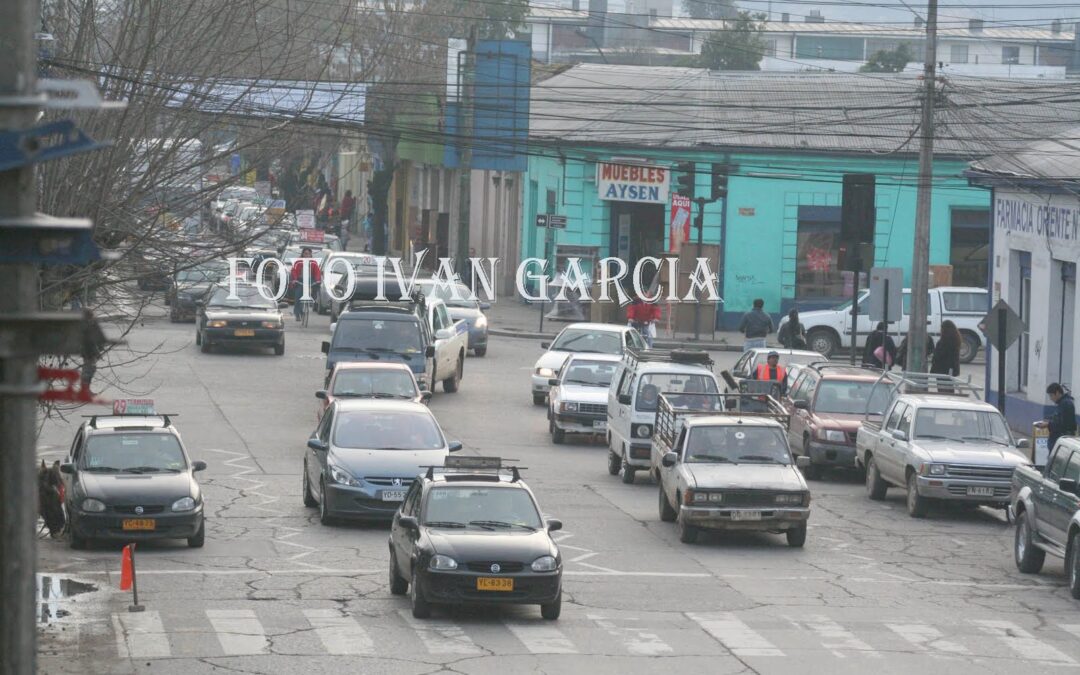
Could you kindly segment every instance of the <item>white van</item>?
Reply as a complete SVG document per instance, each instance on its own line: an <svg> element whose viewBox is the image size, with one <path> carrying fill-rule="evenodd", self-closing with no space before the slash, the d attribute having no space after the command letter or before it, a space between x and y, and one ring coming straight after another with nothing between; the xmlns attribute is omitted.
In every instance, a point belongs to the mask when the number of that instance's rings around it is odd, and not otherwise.
<svg viewBox="0 0 1080 675"><path fill-rule="evenodd" d="M988 290L976 287L938 287L929 290L928 305L928 332L935 342L940 338L942 321L948 319L955 323L963 339L960 356L962 363L969 363L975 358L980 347L986 347L985 338L978 325L990 309ZM851 341L851 300L829 310L800 312L799 318L807 333L807 348L829 358L840 348L849 348ZM865 290L860 293L856 344L860 349L865 345L867 337L875 327L869 316L870 292ZM896 343L907 333L910 319L910 289L904 288L902 298L902 313L900 321L889 326L890 335L897 336ZM787 321L786 317L780 323L781 328Z"/></svg>
<svg viewBox="0 0 1080 675"><path fill-rule="evenodd" d="M622 473L622 483L632 484L637 470L649 472L653 431L660 394L704 393L717 394L720 390L719 383L711 368L713 362L705 351L669 350L640 351L628 349L615 374L609 391L607 411L608 469L611 475Z"/></svg>

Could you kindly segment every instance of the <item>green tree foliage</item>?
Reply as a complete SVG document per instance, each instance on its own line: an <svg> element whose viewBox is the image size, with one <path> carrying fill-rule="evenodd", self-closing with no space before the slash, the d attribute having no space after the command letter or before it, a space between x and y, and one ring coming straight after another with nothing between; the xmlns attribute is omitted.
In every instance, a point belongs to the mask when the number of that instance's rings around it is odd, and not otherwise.
<svg viewBox="0 0 1080 675"><path fill-rule="evenodd" d="M860 68L860 72L879 73L895 73L902 72L910 61L914 61L914 55L909 46L901 43L895 50L879 50L872 55L866 64Z"/></svg>
<svg viewBox="0 0 1080 675"><path fill-rule="evenodd" d="M715 70L760 70L759 62L764 55L766 45L763 37L765 14L739 11L735 18L726 22L726 28L721 31L715 31L707 37L698 60L699 66Z"/></svg>

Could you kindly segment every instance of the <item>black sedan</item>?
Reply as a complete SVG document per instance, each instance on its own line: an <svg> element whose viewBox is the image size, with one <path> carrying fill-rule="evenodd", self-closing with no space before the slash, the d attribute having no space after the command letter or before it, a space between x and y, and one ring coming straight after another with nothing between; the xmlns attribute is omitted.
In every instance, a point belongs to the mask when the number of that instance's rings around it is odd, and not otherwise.
<svg viewBox="0 0 1080 675"><path fill-rule="evenodd" d="M195 318L198 304L220 282L226 280L229 272L228 263L218 262L196 266L190 269L181 270L174 274L170 286L166 291L165 301L170 307L170 321L175 323Z"/></svg>
<svg viewBox="0 0 1080 675"><path fill-rule="evenodd" d="M205 539L204 508L200 487L194 474L206 468L205 462L190 460L176 431L164 416L95 416L81 426L72 447L72 454L60 468L65 484L65 504L69 519L69 541L72 548L80 549L93 540L135 541L185 538L189 547L202 547Z"/></svg>
<svg viewBox="0 0 1080 675"><path fill-rule="evenodd" d="M198 308L196 321L197 325L196 342L204 353L209 353L214 346L256 346L273 348L275 355L284 355L285 346L284 323L280 310L286 303L277 303L262 296L255 287L238 284L235 295L230 295L230 288L226 286L217 287Z"/></svg>
<svg viewBox="0 0 1080 675"><path fill-rule="evenodd" d="M391 525L389 585L393 595L410 594L413 617L430 617L432 606L477 603L538 604L545 619L556 620L561 612L562 555L549 533L561 528L560 520L543 521L532 492L519 479L496 473L429 473L413 483Z"/></svg>

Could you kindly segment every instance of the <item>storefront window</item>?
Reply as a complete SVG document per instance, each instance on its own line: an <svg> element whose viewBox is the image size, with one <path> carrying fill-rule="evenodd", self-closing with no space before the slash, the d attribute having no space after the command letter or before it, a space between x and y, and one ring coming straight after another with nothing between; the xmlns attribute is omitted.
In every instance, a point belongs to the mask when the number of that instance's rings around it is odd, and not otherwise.
<svg viewBox="0 0 1080 675"><path fill-rule="evenodd" d="M985 209L954 209L951 213L951 243L950 262L953 267L952 285L961 286L986 287L988 276L990 233L990 211Z"/></svg>
<svg viewBox="0 0 1080 675"><path fill-rule="evenodd" d="M840 225L841 209L837 207L801 206L799 212L797 243L796 284L795 293L798 300L831 299L840 300L851 296L853 292L854 273L839 269L841 229ZM865 275L861 275L860 285L865 286Z"/></svg>

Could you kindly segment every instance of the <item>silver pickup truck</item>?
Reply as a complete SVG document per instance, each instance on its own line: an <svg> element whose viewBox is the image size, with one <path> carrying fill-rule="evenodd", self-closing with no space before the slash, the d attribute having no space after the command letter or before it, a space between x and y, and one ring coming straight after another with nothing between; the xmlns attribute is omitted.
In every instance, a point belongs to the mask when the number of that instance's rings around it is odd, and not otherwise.
<svg viewBox="0 0 1080 675"><path fill-rule="evenodd" d="M1021 448L1013 438L1003 417L994 407L977 398L978 390L951 376L915 373L884 373L881 379L893 381L893 396L882 421L865 420L856 437L856 463L866 471L866 489L870 499L883 500L889 487L901 487L907 490L907 510L912 517L924 517L932 501L954 501L1006 509L1011 493L1011 482L1014 469L1028 463Z"/></svg>

